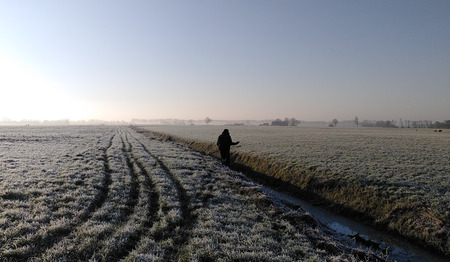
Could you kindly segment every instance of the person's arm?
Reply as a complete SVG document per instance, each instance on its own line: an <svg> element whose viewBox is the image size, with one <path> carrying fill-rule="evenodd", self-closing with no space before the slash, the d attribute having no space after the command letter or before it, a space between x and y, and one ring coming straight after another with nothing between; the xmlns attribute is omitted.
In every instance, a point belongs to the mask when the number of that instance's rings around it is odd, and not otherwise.
<svg viewBox="0 0 450 262"><path fill-rule="evenodd" d="M231 145L235 145L239 144L240 141L236 141L238 142L232 142Z"/></svg>

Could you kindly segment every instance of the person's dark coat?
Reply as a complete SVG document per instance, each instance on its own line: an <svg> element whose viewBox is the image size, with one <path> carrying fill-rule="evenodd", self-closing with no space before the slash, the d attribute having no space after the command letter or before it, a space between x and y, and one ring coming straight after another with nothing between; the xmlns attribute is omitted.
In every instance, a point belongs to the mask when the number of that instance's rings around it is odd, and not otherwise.
<svg viewBox="0 0 450 262"><path fill-rule="evenodd" d="M229 165L230 161L230 149L231 145L236 145L240 143L238 142L233 142L228 129L224 129L224 130L220 136L218 137L217 144L218 147L221 155L222 161L224 164Z"/></svg>

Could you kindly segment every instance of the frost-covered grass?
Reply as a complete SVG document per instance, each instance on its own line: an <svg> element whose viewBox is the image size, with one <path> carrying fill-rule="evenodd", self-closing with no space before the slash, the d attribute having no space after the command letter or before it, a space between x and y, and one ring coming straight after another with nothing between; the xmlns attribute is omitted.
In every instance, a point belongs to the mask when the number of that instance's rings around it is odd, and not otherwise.
<svg viewBox="0 0 450 262"><path fill-rule="evenodd" d="M215 144L217 137L224 128L229 128L233 139L241 142L239 146L232 148L235 162L250 167L255 171L267 174L285 181L319 197L338 208L368 218L374 223L435 248L445 253L450 254L449 233L450 207L450 157L450 132L436 133L426 129L329 128L263 127L186 126L151 126L146 129L178 136L178 140L198 150L218 156Z"/></svg>
<svg viewBox="0 0 450 262"><path fill-rule="evenodd" d="M363 251L343 246L331 239L324 237L315 227L314 223L310 223L312 219L303 210L292 210L289 214L282 211L269 200L267 195L261 192L258 185L246 179L242 174L232 171L212 158L198 153L179 145L153 138L144 143L152 155L158 156L159 161L171 172L171 176L181 185L184 197L183 222L178 229L178 233L173 241L178 243L177 260L182 261L321 261L325 260L336 261L356 261L360 259L375 259L376 257Z"/></svg>
<svg viewBox="0 0 450 262"><path fill-rule="evenodd" d="M111 146L106 152L110 171L111 183L109 187L108 195L100 208L93 213L91 218L85 222L77 225L77 229L68 236L46 251L42 259L46 261L59 259L76 260L87 260L96 253L99 248L102 248L102 242L115 232L117 226L126 221L137 201L137 197L138 183L136 175L126 168L126 159L123 153L124 148L121 137L118 135L113 138Z"/></svg>
<svg viewBox="0 0 450 262"><path fill-rule="evenodd" d="M354 261L378 258L373 253L344 244L321 233L310 216L302 210L292 210L275 201L261 191L258 185L238 173L227 168L213 158L201 154L179 144L164 141L148 133L139 133L129 128L119 127L7 127L0 130L0 261L325 261Z"/></svg>
<svg viewBox="0 0 450 262"><path fill-rule="evenodd" d="M114 131L110 128L70 128L0 127L0 237L0 257L23 259L38 254L41 250L52 246L59 238L71 231L81 221L85 220L96 206L102 196L102 190L105 185L105 175L103 156Z"/></svg>

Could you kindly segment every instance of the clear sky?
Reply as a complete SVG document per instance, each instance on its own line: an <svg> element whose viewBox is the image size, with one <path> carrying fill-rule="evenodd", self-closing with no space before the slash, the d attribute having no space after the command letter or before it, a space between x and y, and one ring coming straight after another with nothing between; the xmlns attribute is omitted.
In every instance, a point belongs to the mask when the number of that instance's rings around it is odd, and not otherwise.
<svg viewBox="0 0 450 262"><path fill-rule="evenodd" d="M133 118L156 119L154 118L254 120L294 117L300 120L350 120L357 116L361 119L382 120L399 119L440 121L450 119L450 0L379 0L375 1L345 0L340 1L292 0L279 1L251 0L208 0L128 1L106 0L48 1L0 0L0 118L21 119L93 119L129 121Z"/></svg>

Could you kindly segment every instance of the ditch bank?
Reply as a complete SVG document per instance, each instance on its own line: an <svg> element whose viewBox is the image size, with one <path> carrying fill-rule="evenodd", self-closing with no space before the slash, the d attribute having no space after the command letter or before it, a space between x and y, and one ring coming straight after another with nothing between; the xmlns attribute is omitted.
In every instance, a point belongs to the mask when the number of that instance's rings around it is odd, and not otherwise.
<svg viewBox="0 0 450 262"><path fill-rule="evenodd" d="M376 252L384 255L387 261L399 261L422 262L447 262L449 258L412 243L399 236L365 225L345 216L338 215L322 207L313 205L308 202L292 196L283 192L277 191L269 187L263 186L262 191L278 199L284 204L293 208L300 208L308 212L317 222L322 231L333 236L340 241L345 243L365 246Z"/></svg>
<svg viewBox="0 0 450 262"><path fill-rule="evenodd" d="M391 235L397 235L408 241L444 256L450 257L448 218L443 218L433 213L429 208L417 205L405 199L391 201L388 195L379 190L376 185L370 185L358 183L350 183L335 179L336 175L327 171L313 167L307 168L291 167L278 159L270 158L240 152L232 154L232 161L231 168L244 173L252 179L262 184L289 194L332 211L337 214L344 214L379 230L386 231ZM214 143L190 139L169 134L133 127L137 132L150 133L158 136L165 141L172 141L183 144L205 154L219 158L217 147Z"/></svg>

